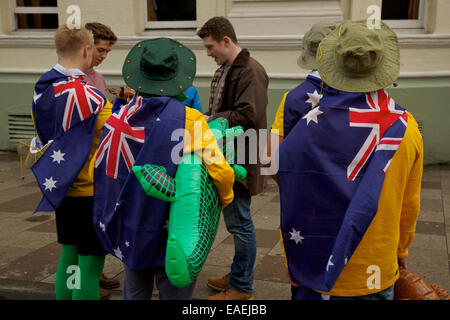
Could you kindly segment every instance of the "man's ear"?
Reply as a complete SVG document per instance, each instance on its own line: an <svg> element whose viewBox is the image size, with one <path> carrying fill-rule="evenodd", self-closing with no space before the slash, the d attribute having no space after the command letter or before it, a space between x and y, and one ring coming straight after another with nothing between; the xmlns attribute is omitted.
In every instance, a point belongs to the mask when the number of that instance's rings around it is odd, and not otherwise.
<svg viewBox="0 0 450 320"><path fill-rule="evenodd" d="M87 58L89 56L89 52L92 48L91 46L87 45L85 47L84 45L83 52L83 58Z"/></svg>
<svg viewBox="0 0 450 320"><path fill-rule="evenodd" d="M226 36L225 35L223 39L225 46L226 46L228 47L232 41L230 37Z"/></svg>

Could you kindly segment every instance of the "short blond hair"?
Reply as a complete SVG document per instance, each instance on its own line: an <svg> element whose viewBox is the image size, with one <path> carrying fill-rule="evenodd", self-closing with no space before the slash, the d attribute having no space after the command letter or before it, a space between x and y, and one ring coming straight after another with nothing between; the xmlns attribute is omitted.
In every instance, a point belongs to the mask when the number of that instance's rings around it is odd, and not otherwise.
<svg viewBox="0 0 450 320"><path fill-rule="evenodd" d="M82 48L87 45L92 47L94 44L94 40L92 32L83 27L79 29L70 29L64 24L57 29L55 33L54 38L56 48L58 56L71 56L75 54Z"/></svg>

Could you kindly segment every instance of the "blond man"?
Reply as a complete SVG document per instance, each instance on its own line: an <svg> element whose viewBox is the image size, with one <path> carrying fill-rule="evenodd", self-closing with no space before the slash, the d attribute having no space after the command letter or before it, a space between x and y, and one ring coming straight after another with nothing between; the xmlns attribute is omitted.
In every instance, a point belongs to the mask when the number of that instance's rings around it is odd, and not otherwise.
<svg viewBox="0 0 450 320"><path fill-rule="evenodd" d="M42 157L32 168L34 174L43 194L43 198L36 211L55 211L58 242L62 244L62 251L56 275L55 290L57 300L91 300L99 299L99 277L104 264L105 252L96 234L92 221L93 178L89 170L89 165L94 155L103 130L104 123L111 113L111 107L106 105L106 98L99 90L86 82L84 78L92 63L94 40L91 32L84 28L71 30L64 25L57 30L54 37L58 63L40 78L36 84L32 110L36 131L43 145L49 145Z"/></svg>

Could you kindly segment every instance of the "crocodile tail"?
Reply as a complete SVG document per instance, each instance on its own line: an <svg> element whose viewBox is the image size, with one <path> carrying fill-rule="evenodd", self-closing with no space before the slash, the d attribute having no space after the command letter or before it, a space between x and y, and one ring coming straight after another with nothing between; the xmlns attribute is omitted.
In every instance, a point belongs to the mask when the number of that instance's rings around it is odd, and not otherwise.
<svg viewBox="0 0 450 320"><path fill-rule="evenodd" d="M166 273L170 282L177 287L185 287L190 284L191 284L194 279L191 276L189 270L189 263L182 246L180 242L174 234L170 233L168 238L166 250Z"/></svg>
<svg viewBox="0 0 450 320"><path fill-rule="evenodd" d="M167 174L165 167L150 164L146 164L142 166L133 166L132 170L140 183L142 188L148 196L152 196L158 199L165 201L171 202L176 199L176 189L175 180Z"/></svg>

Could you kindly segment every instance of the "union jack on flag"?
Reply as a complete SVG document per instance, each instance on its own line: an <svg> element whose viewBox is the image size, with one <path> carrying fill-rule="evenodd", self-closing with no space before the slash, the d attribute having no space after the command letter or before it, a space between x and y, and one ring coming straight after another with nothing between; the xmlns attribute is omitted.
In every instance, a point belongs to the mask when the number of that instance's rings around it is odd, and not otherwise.
<svg viewBox="0 0 450 320"><path fill-rule="evenodd" d="M42 211L53 211L60 205L88 158L93 144L98 115L106 103L106 99L98 89L86 83L83 79L81 71L77 72L69 72L61 66L57 65L39 79L35 86L35 93L32 106L32 110L37 133L42 142L46 144L51 140L53 141L46 150L37 163L31 168L41 189L43 197L35 212Z"/></svg>
<svg viewBox="0 0 450 320"><path fill-rule="evenodd" d="M366 127L372 129L360 150L347 168L347 176L350 181L354 181L361 169L365 164L374 150L397 150L402 140L401 138L391 137L384 137L385 132L396 120L400 119L405 126L407 125L407 113L403 110L396 109L394 100L389 96L384 89L378 91L367 93L365 98L370 109L349 108L349 123L351 127Z"/></svg>
<svg viewBox="0 0 450 320"><path fill-rule="evenodd" d="M145 127L134 127L129 124L128 120L142 105L142 96L119 109L118 114L114 113L112 115L107 121L105 125L105 129L108 130L101 142L98 148L95 164L96 169L97 168L106 155L106 175L111 178L117 179L120 161L121 157L122 158L129 173L135 161L135 158L127 140L133 140L143 145L145 138Z"/></svg>
<svg viewBox="0 0 450 320"><path fill-rule="evenodd" d="M105 104L104 97L94 91L95 87L87 83L80 85L81 81L83 81L83 77L69 77L67 81L57 82L53 86L55 97L57 98L65 94L68 94L64 110L64 115L62 124L64 131L68 131L71 126L75 110L76 110L79 118L82 121L94 113L98 113L101 107Z"/></svg>

